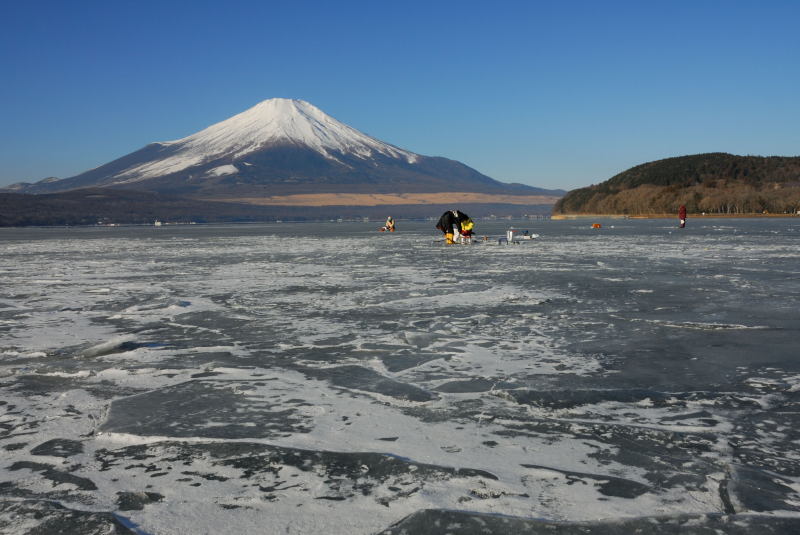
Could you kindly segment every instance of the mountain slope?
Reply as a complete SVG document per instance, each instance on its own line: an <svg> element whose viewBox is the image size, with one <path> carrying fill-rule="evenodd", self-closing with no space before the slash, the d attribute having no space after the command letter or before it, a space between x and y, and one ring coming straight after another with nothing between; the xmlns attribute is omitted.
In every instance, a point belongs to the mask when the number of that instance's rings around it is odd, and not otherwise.
<svg viewBox="0 0 800 535"><path fill-rule="evenodd" d="M552 213L569 214L625 214L629 215L673 213L683 204L691 212L730 213L796 213L800 206L800 157L780 157L740 156L723 153L707 153L658 160L633 167L599 184L570 191L555 204Z"/></svg>
<svg viewBox="0 0 800 535"><path fill-rule="evenodd" d="M492 194L557 195L562 192L501 183L459 162L443 158L422 156L376 139L338 121L307 102L287 99L270 99L226 120L179 140L151 144L121 158L71 178L30 185L15 189L25 193L55 192L88 187L112 187L182 195L208 199L218 199L314 193L399 193L462 191Z"/></svg>

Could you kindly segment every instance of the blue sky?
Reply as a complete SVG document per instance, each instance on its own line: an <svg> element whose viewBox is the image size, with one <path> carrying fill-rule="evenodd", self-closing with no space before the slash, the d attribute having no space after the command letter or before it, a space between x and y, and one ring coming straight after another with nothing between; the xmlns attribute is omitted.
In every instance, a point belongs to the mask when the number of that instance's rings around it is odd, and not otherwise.
<svg viewBox="0 0 800 535"><path fill-rule="evenodd" d="M800 155L800 1L493 1L318 2L226 1L7 1L0 3L0 185L52 176L68 177L120 157L151 142L178 139L242 111L269 97L303 98L344 123L380 139L417 153L457 159L498 180L566 190L602 181L636 164L668 157L714 151L762 155Z"/></svg>

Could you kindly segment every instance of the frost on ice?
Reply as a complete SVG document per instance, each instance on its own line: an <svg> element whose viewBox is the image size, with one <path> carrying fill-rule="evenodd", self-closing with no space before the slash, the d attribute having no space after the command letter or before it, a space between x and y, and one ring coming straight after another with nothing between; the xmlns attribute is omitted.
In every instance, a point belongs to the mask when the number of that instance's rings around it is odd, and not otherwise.
<svg viewBox="0 0 800 535"><path fill-rule="evenodd" d="M742 222L733 233L698 223L678 236L655 221L619 221L600 237L577 222L535 222L540 239L519 245L441 246L431 223L408 222L390 236L376 232L374 224L272 225L3 230L0 324L0 533L105 532L163 534L210 532L325 534L430 533L540 533L791 533L800 530L799 377L795 346L798 333L796 220ZM480 233L503 236L503 223L478 222Z"/></svg>

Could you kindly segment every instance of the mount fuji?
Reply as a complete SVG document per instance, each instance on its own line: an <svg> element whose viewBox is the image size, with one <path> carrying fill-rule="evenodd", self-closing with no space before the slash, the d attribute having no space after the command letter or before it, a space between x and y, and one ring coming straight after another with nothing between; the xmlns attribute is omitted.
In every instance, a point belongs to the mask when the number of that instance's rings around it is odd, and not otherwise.
<svg viewBox="0 0 800 535"><path fill-rule="evenodd" d="M445 158L424 156L400 148L367 135L333 118L311 104L301 100L274 98L262 102L243 112L189 136L173 141L152 143L134 152L81 174L65 179L48 179L32 184L17 184L12 189L20 193L51 193L83 188L116 188L177 195L201 199L251 201L258 204L258 199L315 194L430 194L454 192L498 196L553 196L553 201L564 192L499 182L459 162Z"/></svg>

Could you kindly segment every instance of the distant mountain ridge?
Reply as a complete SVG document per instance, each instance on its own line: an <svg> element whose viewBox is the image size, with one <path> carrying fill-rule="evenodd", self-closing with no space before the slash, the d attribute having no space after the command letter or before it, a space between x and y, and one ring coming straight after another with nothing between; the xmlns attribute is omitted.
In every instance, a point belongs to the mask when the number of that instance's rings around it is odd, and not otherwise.
<svg viewBox="0 0 800 535"><path fill-rule="evenodd" d="M494 194L539 195L560 196L564 192L499 182L459 162L444 158L419 155L371 137L329 116L308 102L288 99L270 99L228 119L179 140L153 143L125 156L75 176L59 180L48 179L32 184L18 184L6 190L24 193L53 193L82 188L111 187L214 200L239 199L315 193L430 193L454 191Z"/></svg>
<svg viewBox="0 0 800 535"><path fill-rule="evenodd" d="M684 204L690 212L725 213L796 213L800 208L800 157L769 156L740 156L724 153L707 153L663 159L635 166L599 184L570 191L553 206L553 214L584 214L638 215L672 213Z"/></svg>

